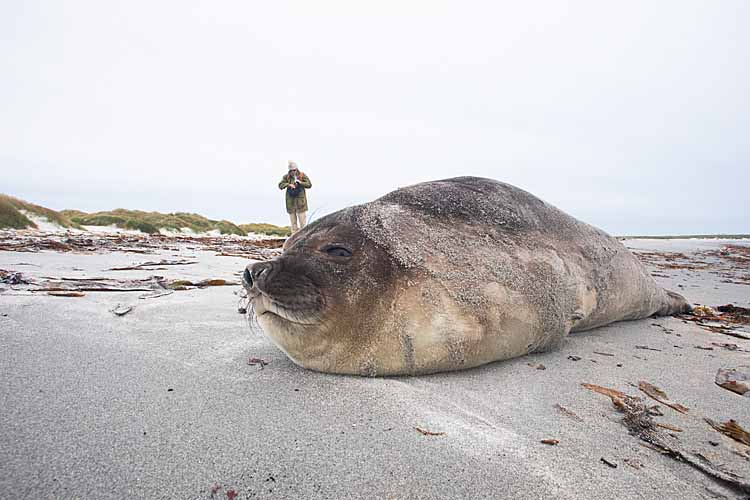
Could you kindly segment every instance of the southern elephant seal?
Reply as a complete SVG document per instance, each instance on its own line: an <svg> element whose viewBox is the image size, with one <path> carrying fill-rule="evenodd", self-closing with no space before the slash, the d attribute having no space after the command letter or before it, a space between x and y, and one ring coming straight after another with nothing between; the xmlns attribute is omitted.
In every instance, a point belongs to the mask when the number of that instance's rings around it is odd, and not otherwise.
<svg viewBox="0 0 750 500"><path fill-rule="evenodd" d="M682 296L659 287L641 264L619 241L598 229L577 220L518 187L488 179L463 177L408 186L369 203L344 209L319 219L286 241L283 254L274 261L252 264L245 270L244 279L258 323L273 342L300 366L323 372L372 376L421 374L462 369L549 349L563 340L569 332L582 331L614 322L684 312L690 308Z"/></svg>

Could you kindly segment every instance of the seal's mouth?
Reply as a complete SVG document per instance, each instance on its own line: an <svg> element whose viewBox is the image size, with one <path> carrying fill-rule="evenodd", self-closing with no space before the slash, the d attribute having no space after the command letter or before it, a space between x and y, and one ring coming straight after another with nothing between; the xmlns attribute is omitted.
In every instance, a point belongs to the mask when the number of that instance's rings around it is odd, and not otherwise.
<svg viewBox="0 0 750 500"><path fill-rule="evenodd" d="M271 297L256 288L249 292L250 303L252 307L253 314L258 318L270 318L277 320L304 326L313 326L319 324L320 322L316 315L306 314L284 306L276 301Z"/></svg>
<svg viewBox="0 0 750 500"><path fill-rule="evenodd" d="M256 320L264 320L265 324L273 329L277 327L282 329L314 326L320 324L325 310L326 298L318 286L304 270L293 266L289 269L288 264L283 261L274 261L254 264L245 269L242 279L249 301L249 311Z"/></svg>

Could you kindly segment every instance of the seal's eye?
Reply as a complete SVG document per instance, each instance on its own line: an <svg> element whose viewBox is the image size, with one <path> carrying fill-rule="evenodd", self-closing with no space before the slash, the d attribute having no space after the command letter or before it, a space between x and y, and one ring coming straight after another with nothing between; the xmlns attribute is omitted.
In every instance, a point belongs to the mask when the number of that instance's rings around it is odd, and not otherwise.
<svg viewBox="0 0 750 500"><path fill-rule="evenodd" d="M336 257L352 257L352 251L340 245L328 245L324 247L323 246L322 251L331 256Z"/></svg>

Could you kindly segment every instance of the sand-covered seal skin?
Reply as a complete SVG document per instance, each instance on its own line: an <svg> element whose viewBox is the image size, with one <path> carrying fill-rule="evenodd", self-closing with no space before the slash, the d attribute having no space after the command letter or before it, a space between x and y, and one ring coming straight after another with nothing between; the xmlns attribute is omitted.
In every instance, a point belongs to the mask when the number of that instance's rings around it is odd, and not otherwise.
<svg viewBox="0 0 750 500"><path fill-rule="evenodd" d="M411 375L463 369L552 348L569 334L619 321L685 312L691 309L682 296L659 287L638 260L618 241L597 228L579 221L519 188L486 178L461 177L405 187L367 204L347 208L311 223L287 241L282 255L274 261L249 265L245 281L257 320L262 329L296 364L316 371L370 376Z"/></svg>

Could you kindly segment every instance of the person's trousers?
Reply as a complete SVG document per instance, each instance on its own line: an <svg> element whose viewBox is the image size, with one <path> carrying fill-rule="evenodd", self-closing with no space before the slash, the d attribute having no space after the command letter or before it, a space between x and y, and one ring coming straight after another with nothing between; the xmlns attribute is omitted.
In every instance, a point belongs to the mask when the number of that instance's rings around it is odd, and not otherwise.
<svg viewBox="0 0 750 500"><path fill-rule="evenodd" d="M291 225L292 233L294 233L305 226L306 222L306 212L293 212L289 214Z"/></svg>

